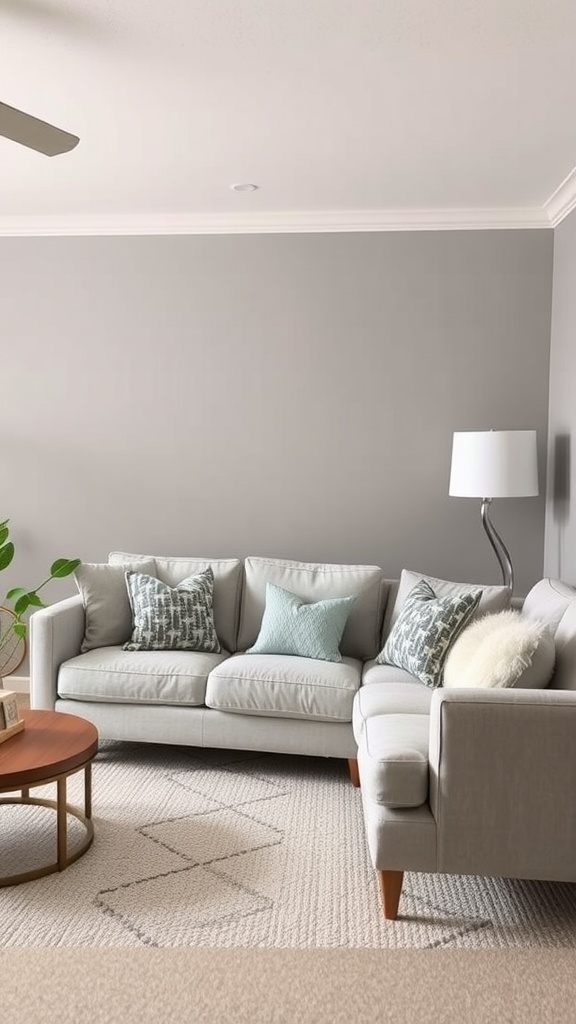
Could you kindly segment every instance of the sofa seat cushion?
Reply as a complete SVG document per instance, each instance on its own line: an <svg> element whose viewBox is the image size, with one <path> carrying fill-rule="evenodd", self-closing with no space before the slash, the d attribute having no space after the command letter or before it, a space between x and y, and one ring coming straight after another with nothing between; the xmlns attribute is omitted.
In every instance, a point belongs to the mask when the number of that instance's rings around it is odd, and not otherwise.
<svg viewBox="0 0 576 1024"><path fill-rule="evenodd" d="M414 714L385 714L371 717L367 720L358 753L359 774L364 798L387 808L407 808L420 806L426 802L428 795L428 760L429 716Z"/></svg>
<svg viewBox="0 0 576 1024"><path fill-rule="evenodd" d="M421 688L425 685L413 674L407 670L394 665L384 664L380 664L373 660L369 660L364 665L362 679L362 686L369 686L373 684L402 682L408 684L414 684Z"/></svg>
<svg viewBox="0 0 576 1024"><path fill-rule="evenodd" d="M60 668L58 679L58 696L73 699L102 702L196 706L204 704L207 678L211 670L230 655L226 652L215 654L182 651L126 651L118 647L104 647L78 656L63 663Z"/></svg>
<svg viewBox="0 0 576 1024"><path fill-rule="evenodd" d="M368 686L362 685L355 696L353 707L353 729L356 742L360 745L367 720L375 716L415 714L416 715L428 715L432 698L432 690L418 681L410 682L391 680Z"/></svg>
<svg viewBox="0 0 576 1024"><path fill-rule="evenodd" d="M351 722L354 697L360 685L361 675L361 663L354 659L344 657L340 664L296 656L278 655L238 654L221 663L210 673L206 690L206 704L212 708L233 713L324 721Z"/></svg>

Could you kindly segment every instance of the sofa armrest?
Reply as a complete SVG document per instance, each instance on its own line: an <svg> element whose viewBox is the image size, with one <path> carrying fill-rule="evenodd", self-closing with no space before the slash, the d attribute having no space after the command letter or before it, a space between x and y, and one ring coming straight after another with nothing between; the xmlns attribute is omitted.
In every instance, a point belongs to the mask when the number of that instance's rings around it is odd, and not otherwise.
<svg viewBox="0 0 576 1024"><path fill-rule="evenodd" d="M438 867L440 871L554 880L576 880L576 691L489 689L436 690L431 703L430 726L430 803L438 828Z"/></svg>
<svg viewBox="0 0 576 1024"><path fill-rule="evenodd" d="M53 709L57 696L57 685L58 671L61 663L79 654L84 636L85 622L85 615L81 597L79 595L56 603L33 614L30 620L30 700L32 709Z"/></svg>

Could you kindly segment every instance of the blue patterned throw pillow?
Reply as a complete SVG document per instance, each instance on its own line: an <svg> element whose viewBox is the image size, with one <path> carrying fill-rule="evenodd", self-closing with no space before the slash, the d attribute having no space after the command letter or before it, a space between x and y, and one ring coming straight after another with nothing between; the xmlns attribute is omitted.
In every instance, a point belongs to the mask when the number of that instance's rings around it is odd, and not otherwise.
<svg viewBox="0 0 576 1024"><path fill-rule="evenodd" d="M422 579L410 592L382 651L376 659L378 664L389 664L407 670L432 689L442 685L444 664L448 653L454 642L469 622L479 603L483 591L464 592L453 596L437 597L431 586Z"/></svg>
<svg viewBox="0 0 576 1024"><path fill-rule="evenodd" d="M131 639L123 645L123 650L185 650L209 653L219 653L221 648L213 621L213 570L209 567L201 572L180 582L175 589L152 576L134 571L127 571L125 577L133 618L133 630Z"/></svg>
<svg viewBox="0 0 576 1024"><path fill-rule="evenodd" d="M335 662L342 661L339 645L355 597L335 598L307 604L295 595L275 585L267 583L265 609L259 634L255 644L246 652L254 654L277 654L297 656Z"/></svg>

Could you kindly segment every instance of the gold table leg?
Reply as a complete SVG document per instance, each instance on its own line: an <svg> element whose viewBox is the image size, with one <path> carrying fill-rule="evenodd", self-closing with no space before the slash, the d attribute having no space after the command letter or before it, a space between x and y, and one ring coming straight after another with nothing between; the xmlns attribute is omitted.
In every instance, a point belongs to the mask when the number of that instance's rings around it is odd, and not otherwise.
<svg viewBox="0 0 576 1024"><path fill-rule="evenodd" d="M66 867L67 861L67 817L66 784L66 777L57 779L57 858L58 870L61 871Z"/></svg>
<svg viewBox="0 0 576 1024"><path fill-rule="evenodd" d="M85 815L87 819L91 819L92 815L92 764L91 762L85 766L85 782L84 791Z"/></svg>
<svg viewBox="0 0 576 1024"><path fill-rule="evenodd" d="M48 865L9 876L0 876L0 888L34 880L58 871L62 871L81 857L91 846L94 836L94 825L92 819L92 784L91 761L62 776L55 776L21 788L19 796L4 796L5 790L0 790L0 805L29 805L49 808L56 811L56 860ZM67 804L67 777L84 768L84 814L79 808ZM68 815L75 817L84 826L85 834L83 842L68 857L67 835ZM56 800L30 796L30 790L34 785L45 786L56 782L57 787Z"/></svg>

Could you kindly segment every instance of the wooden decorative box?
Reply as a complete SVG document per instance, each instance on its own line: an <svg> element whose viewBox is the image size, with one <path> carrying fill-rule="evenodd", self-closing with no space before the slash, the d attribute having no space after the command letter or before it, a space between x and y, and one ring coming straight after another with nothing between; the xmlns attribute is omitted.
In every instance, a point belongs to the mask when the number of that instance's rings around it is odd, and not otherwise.
<svg viewBox="0 0 576 1024"><path fill-rule="evenodd" d="M24 721L20 719L19 714L17 694L15 692L6 690L0 690L0 743L4 742L12 736L24 729L25 725Z"/></svg>

